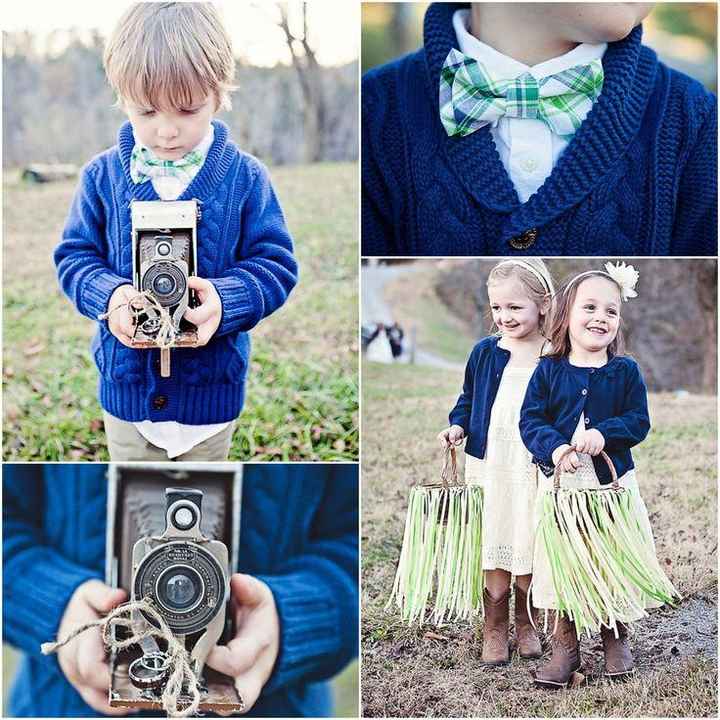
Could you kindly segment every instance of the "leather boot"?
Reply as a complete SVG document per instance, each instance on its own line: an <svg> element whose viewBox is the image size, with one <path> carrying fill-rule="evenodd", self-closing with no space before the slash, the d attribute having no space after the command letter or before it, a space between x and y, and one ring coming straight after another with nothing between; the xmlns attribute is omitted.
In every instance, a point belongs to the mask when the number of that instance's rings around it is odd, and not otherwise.
<svg viewBox="0 0 720 720"><path fill-rule="evenodd" d="M518 652L521 658L530 659L541 657L542 653L541 643L536 630L531 623L527 605L527 593L516 584L515 587L515 632ZM534 606L532 609L532 620L537 626L537 616Z"/></svg>
<svg viewBox="0 0 720 720"><path fill-rule="evenodd" d="M617 628L619 637L616 638L614 632L611 628L601 627L601 634L605 656L605 675L611 678L621 678L633 674L634 670L634 660L629 646L627 626L618 621Z"/></svg>
<svg viewBox="0 0 720 720"><path fill-rule="evenodd" d="M537 686L550 689L557 689L561 687L567 687L574 671L580 670L580 649L575 625L565 614L560 614L557 620L557 626L552 637L552 654L550 659L538 670L534 681Z"/></svg>
<svg viewBox="0 0 720 720"><path fill-rule="evenodd" d="M485 616L483 630L483 644L481 660L484 664L496 666L507 664L509 660L509 645L508 641L509 621L509 604L510 588L499 598L493 598L485 587L483 595L484 599L484 610Z"/></svg>

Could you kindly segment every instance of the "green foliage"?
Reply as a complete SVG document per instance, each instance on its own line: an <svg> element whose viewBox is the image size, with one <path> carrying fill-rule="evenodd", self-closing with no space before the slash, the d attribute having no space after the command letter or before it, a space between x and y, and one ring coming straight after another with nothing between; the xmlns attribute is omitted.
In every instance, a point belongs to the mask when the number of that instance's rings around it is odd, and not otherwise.
<svg viewBox="0 0 720 720"><path fill-rule="evenodd" d="M301 280L285 306L253 331L253 352L244 408L233 441L230 459L293 460L356 460L358 451L357 390L357 169L355 164L323 164L275 169L273 179L293 235L300 264ZM104 460L108 459L96 391L97 375L89 353L89 343L95 324L81 317L58 289L51 258L74 188L72 182L29 187L6 182L4 250L4 458L14 460Z"/></svg>

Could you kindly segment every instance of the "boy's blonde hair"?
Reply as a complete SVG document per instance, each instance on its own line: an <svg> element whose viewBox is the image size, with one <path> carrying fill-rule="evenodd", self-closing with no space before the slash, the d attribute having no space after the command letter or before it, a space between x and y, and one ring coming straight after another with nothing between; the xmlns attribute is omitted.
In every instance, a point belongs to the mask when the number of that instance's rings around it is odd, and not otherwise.
<svg viewBox="0 0 720 720"><path fill-rule="evenodd" d="M108 80L118 97L118 105L128 99L140 106L158 109L172 109L189 108L199 97L213 94L218 109L230 109L230 93L234 88L235 63L230 40L213 3L177 2L148 2L133 4L122 17L106 45L103 61Z"/></svg>
<svg viewBox="0 0 720 720"><path fill-rule="evenodd" d="M500 262L490 270L487 282L488 286L495 282L515 278L521 283L528 296L536 305L540 311L546 300L549 300L546 312L541 314L540 330L544 332L552 323L553 317L555 292L552 277L549 270L541 258L527 257L520 260L509 260Z"/></svg>

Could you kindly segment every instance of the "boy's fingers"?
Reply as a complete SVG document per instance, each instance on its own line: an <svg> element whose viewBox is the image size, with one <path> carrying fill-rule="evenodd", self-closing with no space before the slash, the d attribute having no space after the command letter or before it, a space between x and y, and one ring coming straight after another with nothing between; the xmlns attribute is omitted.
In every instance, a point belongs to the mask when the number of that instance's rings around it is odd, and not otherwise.
<svg viewBox="0 0 720 720"><path fill-rule="evenodd" d="M76 688L84 701L95 710L106 715L117 716L121 716L125 715L129 712L127 708L113 707L109 706L108 701L108 693L107 689L104 691L89 687L81 686Z"/></svg>
<svg viewBox="0 0 720 720"><path fill-rule="evenodd" d="M84 587L84 598L95 611L101 614L107 613L117 605L123 602L127 597L126 591L120 588L111 588L103 583L99 580L89 580Z"/></svg>
<svg viewBox="0 0 720 720"><path fill-rule="evenodd" d="M198 326L201 325L212 317L217 310L206 303L195 308L187 308L183 316L189 321Z"/></svg>
<svg viewBox="0 0 720 720"><path fill-rule="evenodd" d="M85 686L102 690L108 688L110 683L110 675L109 668L105 660L105 655L99 628L90 630L91 634L78 641L76 661L77 672L79 683Z"/></svg>
<svg viewBox="0 0 720 720"><path fill-rule="evenodd" d="M268 599L268 594L269 590L265 584L251 575L239 573L235 573L231 577L230 583L231 593L238 605L257 607Z"/></svg>

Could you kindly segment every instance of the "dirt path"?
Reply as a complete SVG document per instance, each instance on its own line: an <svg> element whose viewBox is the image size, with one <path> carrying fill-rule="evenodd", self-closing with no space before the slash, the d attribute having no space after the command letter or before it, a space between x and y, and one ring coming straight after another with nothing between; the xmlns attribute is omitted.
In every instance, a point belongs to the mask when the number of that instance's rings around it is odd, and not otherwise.
<svg viewBox="0 0 720 720"><path fill-rule="evenodd" d="M384 289L387 284L401 276L411 274L418 269L413 265L363 265L361 272L362 302L361 316L363 324L380 322L389 325L394 322L394 315L384 296ZM463 370L464 366L459 363L452 362L420 347L416 347L414 355L414 364L428 366L448 370ZM403 355L399 358L399 362L410 363L410 357L407 350L409 339L406 334L405 345Z"/></svg>

